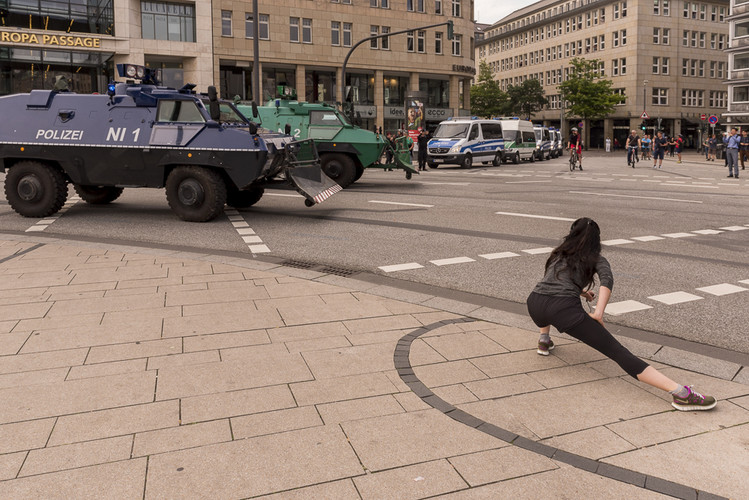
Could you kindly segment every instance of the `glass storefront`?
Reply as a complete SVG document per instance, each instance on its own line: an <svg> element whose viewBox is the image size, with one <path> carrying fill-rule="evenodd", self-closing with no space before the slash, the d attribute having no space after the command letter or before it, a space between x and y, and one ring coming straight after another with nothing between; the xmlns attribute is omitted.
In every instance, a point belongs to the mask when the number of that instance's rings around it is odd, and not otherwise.
<svg viewBox="0 0 749 500"><path fill-rule="evenodd" d="M406 94L409 88L410 78L405 76L384 75L384 100L383 104L386 106L405 106Z"/></svg>
<svg viewBox="0 0 749 500"><path fill-rule="evenodd" d="M244 67L230 66L220 65L220 98L232 100L235 96L239 96L242 101L251 101L253 97L252 94L252 82L251 78L252 72L252 68L248 66Z"/></svg>
<svg viewBox="0 0 749 500"><path fill-rule="evenodd" d="M93 33L111 35L115 35L113 0L0 0L0 8L4 27L15 27L34 30L56 31L60 34L75 33Z"/></svg>
<svg viewBox="0 0 749 500"><path fill-rule="evenodd" d="M427 100L426 104L428 107L443 108L449 108L449 80L430 79L422 78L420 81L420 91L427 93Z"/></svg>
<svg viewBox="0 0 749 500"><path fill-rule="evenodd" d="M308 102L316 102L335 103L336 99L336 72L322 71L306 71L305 79L306 81L306 91L305 100Z"/></svg>
<svg viewBox="0 0 749 500"><path fill-rule="evenodd" d="M33 89L53 89L57 76L63 76L67 79L70 90L79 93L105 92L107 84L113 76L113 66L109 61L113 54L71 51L43 50L9 47L0 47L0 95L29 92Z"/></svg>
<svg viewBox="0 0 749 500"><path fill-rule="evenodd" d="M296 84L296 70L291 69L263 67L262 72L262 78L263 98L264 102L278 97L278 86L284 86L294 88ZM256 103L259 105L262 103Z"/></svg>
<svg viewBox="0 0 749 500"><path fill-rule="evenodd" d="M350 88L350 94L351 102L358 105L374 105L374 74L346 74L346 86Z"/></svg>

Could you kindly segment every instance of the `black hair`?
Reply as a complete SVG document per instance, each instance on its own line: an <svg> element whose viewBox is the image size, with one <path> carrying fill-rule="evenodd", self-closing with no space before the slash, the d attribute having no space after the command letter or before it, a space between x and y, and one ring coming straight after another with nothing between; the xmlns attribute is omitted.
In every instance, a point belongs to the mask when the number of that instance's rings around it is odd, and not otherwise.
<svg viewBox="0 0 749 500"><path fill-rule="evenodd" d="M546 271L554 263L563 262L569 270L571 276L583 276L583 283L577 283L583 288L587 288L593 285L596 268L601 252L600 228L596 222L589 218L583 217L573 222L568 235L564 237L563 242L553 250L545 265Z"/></svg>

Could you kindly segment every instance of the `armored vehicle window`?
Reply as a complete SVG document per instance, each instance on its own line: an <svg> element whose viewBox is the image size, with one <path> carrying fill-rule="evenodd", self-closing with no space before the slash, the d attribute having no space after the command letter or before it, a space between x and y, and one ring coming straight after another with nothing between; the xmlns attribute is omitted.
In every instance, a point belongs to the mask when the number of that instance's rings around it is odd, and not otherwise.
<svg viewBox="0 0 749 500"><path fill-rule="evenodd" d="M162 100L159 101L157 115L157 122L164 122L202 123L206 121L200 112L195 102L191 100Z"/></svg>
<svg viewBox="0 0 749 500"><path fill-rule="evenodd" d="M232 105L226 102L220 102L220 121L223 123L235 124L239 124L246 125L246 121ZM206 98L201 100L205 107L208 107L209 102Z"/></svg>
<svg viewBox="0 0 749 500"><path fill-rule="evenodd" d="M502 139L502 129L500 124L496 123L481 123L482 131L484 140L498 139Z"/></svg>
<svg viewBox="0 0 749 500"><path fill-rule="evenodd" d="M441 123L435 132L433 137L436 138L446 139L455 138L464 138L469 128L470 124L466 123Z"/></svg>
<svg viewBox="0 0 749 500"><path fill-rule="evenodd" d="M330 125L341 126L342 124L340 120L334 111L310 111L310 125Z"/></svg>

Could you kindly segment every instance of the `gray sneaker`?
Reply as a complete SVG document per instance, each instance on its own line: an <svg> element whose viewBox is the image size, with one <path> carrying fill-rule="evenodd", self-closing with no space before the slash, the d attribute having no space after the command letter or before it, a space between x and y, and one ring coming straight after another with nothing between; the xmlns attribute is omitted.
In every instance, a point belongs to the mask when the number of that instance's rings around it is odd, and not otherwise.
<svg viewBox="0 0 749 500"><path fill-rule="evenodd" d="M715 407L717 403L714 397L708 396L704 396L692 390L691 386L685 386L689 393L686 398L680 398L676 396L673 396L672 406L678 410L683 411L709 410Z"/></svg>
<svg viewBox="0 0 749 500"><path fill-rule="evenodd" d="M549 342L543 342L539 341L538 346L537 353L544 356L548 356L549 355L549 351L554 349L554 345L553 341L549 340Z"/></svg>

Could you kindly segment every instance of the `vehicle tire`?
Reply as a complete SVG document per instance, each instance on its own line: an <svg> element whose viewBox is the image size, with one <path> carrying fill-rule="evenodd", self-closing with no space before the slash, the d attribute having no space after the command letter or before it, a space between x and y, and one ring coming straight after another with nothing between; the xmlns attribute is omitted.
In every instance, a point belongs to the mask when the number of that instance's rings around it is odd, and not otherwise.
<svg viewBox="0 0 749 500"><path fill-rule="evenodd" d="M40 218L49 216L59 211L66 201L68 192L66 179L61 171L55 168L36 161L22 161L15 164L7 170L4 188L6 199L11 207L19 214L25 217L31 217Z"/></svg>
<svg viewBox="0 0 749 500"><path fill-rule="evenodd" d="M473 163L472 156L471 154L466 154L462 162L461 163L461 168L468 169L472 168Z"/></svg>
<svg viewBox="0 0 749 500"><path fill-rule="evenodd" d="M356 169L356 176L355 174L354 182L358 181L362 176L365 168L357 166Z"/></svg>
<svg viewBox="0 0 749 500"><path fill-rule="evenodd" d="M76 184L74 184L74 189L81 199L90 204L96 205L107 204L116 200L122 193L124 189L120 187L104 186L87 186Z"/></svg>
<svg viewBox="0 0 749 500"><path fill-rule="evenodd" d="M520 154L519 152L516 152L513 158L513 163L517 165L518 164L519 164L521 159Z"/></svg>
<svg viewBox="0 0 749 500"><path fill-rule="evenodd" d="M569 163L570 171L574 171L575 170L576 162L571 156L569 159Z"/></svg>
<svg viewBox="0 0 749 500"><path fill-rule="evenodd" d="M535 152L529 157L529 161L532 163L536 161L536 156Z"/></svg>
<svg viewBox="0 0 749 500"><path fill-rule="evenodd" d="M166 194L169 205L176 214L183 220L191 222L205 222L213 219L222 213L227 200L227 186L219 174L209 169L197 166L180 166L173 169L166 180Z"/></svg>
<svg viewBox="0 0 749 500"><path fill-rule="evenodd" d="M438 163L429 163L428 165L430 169L437 169L439 165Z"/></svg>
<svg viewBox="0 0 749 500"><path fill-rule="evenodd" d="M494 160L493 158L492 165L495 166L501 166L502 162L502 158L500 154L496 154Z"/></svg>
<svg viewBox="0 0 749 500"><path fill-rule="evenodd" d="M347 155L335 153L325 154L321 157L321 167L324 172L339 185L344 188L355 182L357 170L353 160Z"/></svg>
<svg viewBox="0 0 749 500"><path fill-rule="evenodd" d="M246 190L240 190L232 189L227 192L227 197L226 204L231 207L239 209L249 207L257 203L262 197L264 193L264 188L260 187L253 187Z"/></svg>

